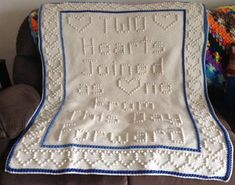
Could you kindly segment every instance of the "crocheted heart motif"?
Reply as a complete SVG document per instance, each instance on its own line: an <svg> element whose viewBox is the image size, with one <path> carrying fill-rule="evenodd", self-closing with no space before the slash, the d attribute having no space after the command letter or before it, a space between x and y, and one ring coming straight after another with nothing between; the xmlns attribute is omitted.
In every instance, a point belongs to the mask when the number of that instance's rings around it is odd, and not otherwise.
<svg viewBox="0 0 235 185"><path fill-rule="evenodd" d="M168 14L162 13L162 16L161 13L157 13L159 14L155 14L153 17L153 21L159 26L165 30L167 30L173 26L178 20L178 16L174 14Z"/></svg>
<svg viewBox="0 0 235 185"><path fill-rule="evenodd" d="M141 84L140 79L133 78L133 79L122 78L117 81L119 83L117 84L120 89L129 95L132 95L136 90L140 88Z"/></svg>
<svg viewBox="0 0 235 185"><path fill-rule="evenodd" d="M75 15L68 17L68 23L71 27L79 32L83 32L92 22L92 18L89 16L84 15L82 16L78 16Z"/></svg>

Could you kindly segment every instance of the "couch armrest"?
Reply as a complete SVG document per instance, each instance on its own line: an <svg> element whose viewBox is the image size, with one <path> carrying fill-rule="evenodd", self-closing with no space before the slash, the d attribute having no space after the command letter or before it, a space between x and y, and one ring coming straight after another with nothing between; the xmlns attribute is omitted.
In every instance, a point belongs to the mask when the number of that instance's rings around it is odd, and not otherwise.
<svg viewBox="0 0 235 185"><path fill-rule="evenodd" d="M235 133L235 118L234 111L232 111L228 110L225 106L224 110L221 111L221 115L222 115L224 120L226 120L226 121L229 125L232 131Z"/></svg>
<svg viewBox="0 0 235 185"><path fill-rule="evenodd" d="M29 85L33 87L41 94L42 80L42 72L41 67L42 69L41 63L39 59L35 57L25 56L21 56L17 55L15 58L14 64L13 67L13 76L14 84L25 84Z"/></svg>
<svg viewBox="0 0 235 185"><path fill-rule="evenodd" d="M41 94L42 80L42 69L40 56L37 44L35 44L31 35L31 31L29 23L29 17L27 16L20 27L17 37L16 48L16 54L17 54L14 61L13 72L13 80L14 84L26 84L31 86L38 90L39 94Z"/></svg>
<svg viewBox="0 0 235 185"><path fill-rule="evenodd" d="M40 100L40 99L39 95L35 89L30 86L22 84L18 84L20 85L15 85L0 92L0 138L8 138L12 139L18 136L20 132L24 129L27 122L31 116L38 105Z"/></svg>

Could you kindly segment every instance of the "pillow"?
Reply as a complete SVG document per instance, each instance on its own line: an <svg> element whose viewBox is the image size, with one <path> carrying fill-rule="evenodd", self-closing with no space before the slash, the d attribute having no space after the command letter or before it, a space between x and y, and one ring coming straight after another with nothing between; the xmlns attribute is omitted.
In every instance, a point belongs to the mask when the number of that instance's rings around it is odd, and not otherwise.
<svg viewBox="0 0 235 185"><path fill-rule="evenodd" d="M235 43L235 16L233 13L235 9L235 6L230 6L226 7L221 7L215 10L209 11L208 15L209 27L209 31L207 48L206 63L206 73L208 85L216 89L221 90L225 89L227 67L229 59L229 55L228 51L232 44Z"/></svg>

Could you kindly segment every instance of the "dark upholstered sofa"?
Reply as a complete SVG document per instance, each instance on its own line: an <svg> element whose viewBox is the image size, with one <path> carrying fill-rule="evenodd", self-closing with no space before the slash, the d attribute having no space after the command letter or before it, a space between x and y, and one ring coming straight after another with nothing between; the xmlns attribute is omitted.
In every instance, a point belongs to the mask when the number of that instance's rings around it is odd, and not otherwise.
<svg viewBox="0 0 235 185"><path fill-rule="evenodd" d="M4 172L4 167L7 156L13 144L24 128L27 121L33 113L38 104L39 104L41 91L41 78L42 78L40 57L38 50L31 37L27 19L27 17L20 28L17 40L17 56L15 57L13 73L14 86L1 91L0 92L0 169L0 185L221 185L225 182L194 180L162 176L135 176L137 177L115 176L89 175L15 175ZM226 122L220 115L219 117L229 132L234 145L235 145L235 135L231 129L235 124L233 120L224 114L223 108L215 97L211 96L212 100L217 107L220 113L222 113L228 121ZM235 185L235 174L234 172L231 178L227 185Z"/></svg>

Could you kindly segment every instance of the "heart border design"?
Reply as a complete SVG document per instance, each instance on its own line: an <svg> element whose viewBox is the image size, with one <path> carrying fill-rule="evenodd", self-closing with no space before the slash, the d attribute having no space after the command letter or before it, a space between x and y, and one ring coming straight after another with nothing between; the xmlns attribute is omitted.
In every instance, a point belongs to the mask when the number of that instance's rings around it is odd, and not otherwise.
<svg viewBox="0 0 235 185"><path fill-rule="evenodd" d="M72 15L74 16L69 16L67 20L69 25L74 29L78 31L80 33L84 31L88 26L92 24L92 17L90 16L85 15L79 16ZM83 26L83 27L79 29L78 27L74 26L71 20L72 18L76 20L81 21L81 19L85 18L83 17L88 17L89 18L89 22Z"/></svg>
<svg viewBox="0 0 235 185"><path fill-rule="evenodd" d="M174 13L175 19L175 20L170 22L170 23L165 25L163 24L162 23L162 22L157 21L156 16L165 18L166 19L170 16L172 16L172 14L162 15L155 15L157 14L153 15L153 22L157 24L159 26L165 30L167 30L175 24L178 20L178 16L175 14Z"/></svg>

